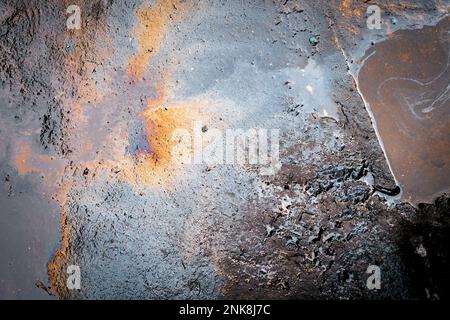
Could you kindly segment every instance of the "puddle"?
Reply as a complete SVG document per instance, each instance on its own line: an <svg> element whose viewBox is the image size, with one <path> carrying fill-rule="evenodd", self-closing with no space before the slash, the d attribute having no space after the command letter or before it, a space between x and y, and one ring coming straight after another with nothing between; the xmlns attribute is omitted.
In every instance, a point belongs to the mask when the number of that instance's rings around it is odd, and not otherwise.
<svg viewBox="0 0 450 320"><path fill-rule="evenodd" d="M0 299L52 299L45 291L37 287L35 283L39 281L45 285L48 283L46 266L53 253L60 236L58 231L59 219L59 213L58 206L51 201L51 192L43 183L49 178L34 171L28 172L24 175L13 170L3 160L0 164L0 251L1 255L0 264ZM38 163L43 166L52 164Z"/></svg>
<svg viewBox="0 0 450 320"><path fill-rule="evenodd" d="M363 58L364 62L358 74L359 89L372 115L376 129L391 169L402 190L402 199L416 205L422 202L431 203L434 198L450 190L450 114L449 87L450 72L449 39L450 17L446 17L435 26L429 26L416 30L401 30L396 32L388 39L375 45L368 50Z"/></svg>

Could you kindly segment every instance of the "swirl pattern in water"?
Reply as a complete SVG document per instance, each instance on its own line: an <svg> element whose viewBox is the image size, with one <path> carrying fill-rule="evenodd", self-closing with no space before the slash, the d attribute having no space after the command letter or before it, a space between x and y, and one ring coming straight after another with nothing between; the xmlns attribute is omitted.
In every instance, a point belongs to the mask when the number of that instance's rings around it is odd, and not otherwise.
<svg viewBox="0 0 450 320"><path fill-rule="evenodd" d="M418 30L403 30L396 32L388 39L375 45L366 52L363 64L358 75L359 87L376 123L376 128L395 178L402 187L403 199L415 204L422 202L430 202L437 196L449 190L450 184L450 101L449 88L450 70L449 41L450 17L446 17L433 27L428 26Z"/></svg>

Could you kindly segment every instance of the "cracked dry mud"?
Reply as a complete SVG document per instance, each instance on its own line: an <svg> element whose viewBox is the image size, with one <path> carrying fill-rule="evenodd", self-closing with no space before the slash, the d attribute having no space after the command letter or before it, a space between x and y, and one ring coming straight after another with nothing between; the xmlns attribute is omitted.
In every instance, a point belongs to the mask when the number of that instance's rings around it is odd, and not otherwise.
<svg viewBox="0 0 450 320"><path fill-rule="evenodd" d="M450 280L449 123L449 1L181 1L45 1L5 0L0 6L0 127L1 227L0 298L119 299L284 298L311 299L446 299L449 295ZM248 129L279 130L279 165L183 164L173 161L174 135L180 127L210 143L214 133ZM379 31L366 28L366 8L371 3L382 8L384 23ZM72 3L81 6L82 21L80 30L68 30L66 8ZM66 285L68 265L78 265L81 270L81 290L68 290ZM368 290L366 269L371 265L381 267L381 290Z"/></svg>

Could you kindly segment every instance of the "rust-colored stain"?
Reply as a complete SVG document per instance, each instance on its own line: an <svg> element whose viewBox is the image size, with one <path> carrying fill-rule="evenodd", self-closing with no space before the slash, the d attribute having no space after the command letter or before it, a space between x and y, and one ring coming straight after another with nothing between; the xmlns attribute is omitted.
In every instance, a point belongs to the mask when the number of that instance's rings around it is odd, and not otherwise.
<svg viewBox="0 0 450 320"><path fill-rule="evenodd" d="M70 251L70 237L71 227L68 222L67 213L68 208L67 201L68 201L67 196L72 185L68 183L61 183L60 192L55 196L55 200L58 202L61 211L60 216L61 235L60 246L55 252L52 259L47 263L47 271L49 278L49 283L51 284L50 291L51 293L61 299L68 299L68 294L65 279L67 258L68 258Z"/></svg>
<svg viewBox="0 0 450 320"><path fill-rule="evenodd" d="M31 153L31 149L29 145L24 144L20 146L18 151L16 155L15 162L17 170L20 175L24 175L32 172L36 172L36 169L30 164L32 156Z"/></svg>
<svg viewBox="0 0 450 320"><path fill-rule="evenodd" d="M211 107L214 103L205 99L195 99L170 105L161 103L164 99L160 88L160 97L148 101L148 108L141 115L145 120L148 137L147 138L152 150L149 154L144 153L137 155L139 165L135 168L140 178L148 181L151 176L158 177L159 180L170 174L176 174L179 164L173 157L172 151L178 142L174 138L175 131L179 129L188 131L192 138L195 121L207 121L208 117L211 112Z"/></svg>
<svg viewBox="0 0 450 320"><path fill-rule="evenodd" d="M358 3L354 3L354 1L352 0L342 0L339 6L339 10L343 16L355 16L362 17L364 8L360 7L362 6L357 6Z"/></svg>
<svg viewBox="0 0 450 320"><path fill-rule="evenodd" d="M358 81L362 93L368 103L376 121L376 125L392 170L397 180L403 188L403 199L412 203L430 202L437 196L449 190L450 178L450 122L449 118L450 106L449 94L450 64L449 42L450 18L446 17L435 27L425 27L419 30L404 30L393 33L391 38L372 47L366 54L367 59L359 73Z"/></svg>
<svg viewBox="0 0 450 320"><path fill-rule="evenodd" d="M388 11L397 16L402 16L404 15L406 11L411 11L420 10L420 6L415 4L407 3L387 3L382 5L382 8Z"/></svg>
<svg viewBox="0 0 450 320"><path fill-rule="evenodd" d="M395 16L403 16L408 11L420 11L420 6L415 4L405 3L376 3L369 0L362 0L364 1L356 0L341 0L338 8L341 14L345 17L353 17L363 18L365 17L368 6L372 5L376 5L380 7L384 12L388 12ZM418 14L415 18L418 20L422 20L424 17Z"/></svg>
<svg viewBox="0 0 450 320"><path fill-rule="evenodd" d="M179 0L161 0L152 6L145 4L139 8L136 14L137 24L132 35L139 40L139 44L138 51L135 55L131 57L128 63L128 73L137 80L141 79L147 66L149 60L158 52L166 34L166 30L170 23L182 18L187 9L186 4Z"/></svg>
<svg viewBox="0 0 450 320"><path fill-rule="evenodd" d="M31 143L25 140L22 140L16 151L14 162L19 175L25 175L34 173L41 175L46 186L50 189L54 189L63 171L63 161L54 158L45 154L40 154L33 151Z"/></svg>

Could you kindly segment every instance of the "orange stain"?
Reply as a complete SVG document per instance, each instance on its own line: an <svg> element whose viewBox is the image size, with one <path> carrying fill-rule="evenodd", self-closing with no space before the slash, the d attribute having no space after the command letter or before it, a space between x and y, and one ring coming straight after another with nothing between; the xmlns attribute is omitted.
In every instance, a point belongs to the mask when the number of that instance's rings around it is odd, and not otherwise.
<svg viewBox="0 0 450 320"><path fill-rule="evenodd" d="M152 6L146 4L139 8L136 14L138 22L132 35L139 40L138 52L128 61L128 74L137 79L141 78L147 66L148 61L157 53L160 48L165 36L166 30L171 22L181 18L184 14L186 10L185 4L179 0L161 0Z"/></svg>
<svg viewBox="0 0 450 320"><path fill-rule="evenodd" d="M16 152L14 161L18 173L22 176L33 173L42 175L44 184L52 190L55 188L59 178L62 174L64 165L64 161L59 159L55 159L49 155L36 153L32 150L30 141L20 141L20 145Z"/></svg>
<svg viewBox="0 0 450 320"><path fill-rule="evenodd" d="M360 7L359 8L355 8L355 5L353 4L353 0L342 0L339 6L339 10L343 16L356 16L361 17L363 14L364 9Z"/></svg>
<svg viewBox="0 0 450 320"><path fill-rule="evenodd" d="M159 185L168 178L182 173L182 168L172 156L172 152L178 142L174 140L174 134L178 129L185 130L193 136L194 121L200 121L207 122L211 114L211 106L214 104L206 99L194 99L171 105L163 104L164 99L164 91L159 87L158 91L160 94L157 98L148 101L148 109L141 114L145 121L148 136L147 138L152 151L150 154L143 153L137 155L137 162L133 169L139 180L152 184L157 180Z"/></svg>
<svg viewBox="0 0 450 320"><path fill-rule="evenodd" d="M31 147L25 144L22 144L19 148L19 149L16 155L15 162L17 170L20 175L25 175L32 172L36 171L36 169L31 166Z"/></svg>

